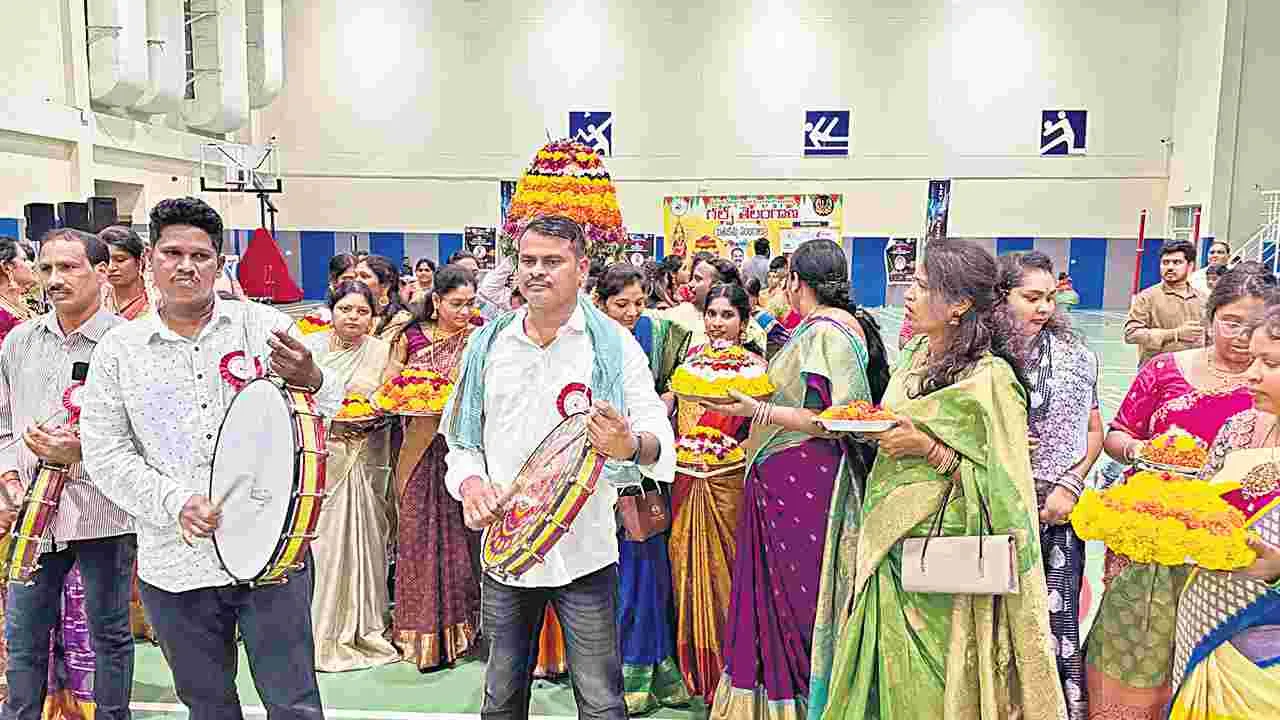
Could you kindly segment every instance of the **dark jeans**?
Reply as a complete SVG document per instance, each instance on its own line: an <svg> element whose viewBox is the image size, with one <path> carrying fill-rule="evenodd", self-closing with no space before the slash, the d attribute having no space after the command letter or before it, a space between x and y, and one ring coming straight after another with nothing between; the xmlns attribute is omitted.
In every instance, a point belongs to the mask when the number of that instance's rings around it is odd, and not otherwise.
<svg viewBox="0 0 1280 720"><path fill-rule="evenodd" d="M311 613L313 571L309 557L304 571L290 575L288 583L251 588L247 586L226 586L171 593L142 582L140 588L142 600L174 679L177 696L189 710L191 720L239 720L243 718L235 682L238 660L236 633L237 624L244 641L251 675L271 720L323 720L323 710L316 678Z"/></svg>
<svg viewBox="0 0 1280 720"><path fill-rule="evenodd" d="M529 716L531 677L537 654L537 641L543 622L546 604L552 603L563 628L569 667L579 718L605 718L621 720L626 719L620 653L615 614L618 577L616 565L611 565L562 587L548 588L521 588L504 585L484 575L482 589L482 629L491 641L485 682L485 697L481 716L486 720L504 718L523 720Z"/></svg>
<svg viewBox="0 0 1280 720"><path fill-rule="evenodd" d="M41 554L33 585L9 584L5 633L9 656L6 674L9 693L0 715L5 720L40 720L47 691L51 632L59 620L64 578L78 560L85 591L85 604L95 661L94 690L95 716L106 720L127 719L134 668L134 647L130 624L131 577L136 555L136 537L131 534L117 537L69 542L65 550Z"/></svg>

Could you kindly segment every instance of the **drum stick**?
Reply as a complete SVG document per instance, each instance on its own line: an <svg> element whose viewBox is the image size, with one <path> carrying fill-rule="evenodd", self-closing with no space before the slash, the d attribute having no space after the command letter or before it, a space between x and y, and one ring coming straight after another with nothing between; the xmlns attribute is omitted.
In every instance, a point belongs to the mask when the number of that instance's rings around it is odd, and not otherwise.
<svg viewBox="0 0 1280 720"><path fill-rule="evenodd" d="M35 426L44 431L44 424L49 422L60 413L64 411L60 408L43 420L35 424ZM0 453L12 447L22 440L22 436L19 435L4 445L0 447Z"/></svg>
<svg viewBox="0 0 1280 720"><path fill-rule="evenodd" d="M251 475L243 474L234 479L230 487L213 503L216 511L221 511L222 507L226 500L238 490ZM184 542L189 546L193 546L194 536L179 523L179 533Z"/></svg>

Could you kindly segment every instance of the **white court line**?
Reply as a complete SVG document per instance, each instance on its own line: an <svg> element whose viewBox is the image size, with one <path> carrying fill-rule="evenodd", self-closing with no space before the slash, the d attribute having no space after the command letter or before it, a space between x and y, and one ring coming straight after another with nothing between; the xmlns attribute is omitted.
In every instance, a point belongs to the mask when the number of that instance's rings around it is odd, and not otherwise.
<svg viewBox="0 0 1280 720"><path fill-rule="evenodd" d="M324 708L325 717L376 720L478 720L480 714L452 713L429 713L405 711L383 711ZM184 705L172 703L132 702L129 708L134 711L163 712L184 715L189 713ZM266 709L261 706L242 706L242 712L249 716L266 716ZM574 716L544 716L530 715L530 720L575 720Z"/></svg>

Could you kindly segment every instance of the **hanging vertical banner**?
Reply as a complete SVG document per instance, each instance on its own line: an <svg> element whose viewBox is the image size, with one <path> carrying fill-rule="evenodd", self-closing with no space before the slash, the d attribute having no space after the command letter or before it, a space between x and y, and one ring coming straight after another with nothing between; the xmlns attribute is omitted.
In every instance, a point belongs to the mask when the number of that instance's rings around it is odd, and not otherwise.
<svg viewBox="0 0 1280 720"><path fill-rule="evenodd" d="M885 256L887 284L892 285L904 285L911 284L915 276L919 242L919 238L892 238L885 248Z"/></svg>
<svg viewBox="0 0 1280 720"><path fill-rule="evenodd" d="M517 181L511 180L502 180L500 183L500 215L497 227L501 228L505 226L507 216L517 188Z"/></svg>
<svg viewBox="0 0 1280 720"><path fill-rule="evenodd" d="M926 243L930 241L945 239L947 235L951 184L951 179L929 180L926 214L925 239Z"/></svg>
<svg viewBox="0 0 1280 720"><path fill-rule="evenodd" d="M841 195L812 194L808 195L703 196L673 196L664 199L664 237L670 239L666 254L683 255L706 250L729 260L754 256L754 240L761 237L768 238L772 253L790 252L801 243L814 238L830 239L838 243L842 235L843 204Z"/></svg>
<svg viewBox="0 0 1280 720"><path fill-rule="evenodd" d="M654 234L630 233L628 237L625 253L626 257L633 266L640 267L648 260L654 258L655 238Z"/></svg>
<svg viewBox="0 0 1280 720"><path fill-rule="evenodd" d="M476 257L480 270L491 269L495 266L496 250L496 228L490 227L484 227L466 226L464 230L464 248Z"/></svg>

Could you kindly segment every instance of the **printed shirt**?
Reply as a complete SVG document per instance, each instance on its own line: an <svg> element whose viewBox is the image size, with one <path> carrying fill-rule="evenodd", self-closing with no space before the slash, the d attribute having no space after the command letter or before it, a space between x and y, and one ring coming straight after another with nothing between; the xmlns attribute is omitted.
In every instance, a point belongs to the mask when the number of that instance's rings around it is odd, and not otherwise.
<svg viewBox="0 0 1280 720"><path fill-rule="evenodd" d="M483 452L453 448L448 451L445 483L450 494L461 501L461 485L467 477L478 476L500 488L508 488L537 445L564 419L561 409L575 388L589 388L595 354L586 329L584 312L578 307L550 345L543 349L527 337L523 325L528 312L522 308L516 318L492 340L481 386L484 396ZM517 579L502 579L505 584L522 587L560 587L618 561L617 527L614 514L617 492L601 477L594 492L565 535L550 550L543 561ZM624 365L621 376L632 432L647 432L658 439L662 449L657 463L639 468L642 474L655 480L671 483L675 472L674 436L665 405L656 393L647 357L634 337L627 333L623 339ZM450 419L446 416L440 426L447 427Z"/></svg>
<svg viewBox="0 0 1280 720"><path fill-rule="evenodd" d="M81 422L86 466L103 492L135 516L137 524L139 577L150 585L172 593L231 584L233 580L222 568L211 539L198 539L188 547L179 534L178 515L191 496L209 494L211 469L220 426L236 390L223 375L223 361L238 352L255 359L267 371L271 330L288 327L291 336L301 338L288 316L268 306L245 301L216 299L211 319L193 340L169 330L157 313L123 325L104 336L90 371ZM324 383L314 397L319 414L331 417L340 405L345 388L324 368ZM251 368L254 363L237 361L237 367Z"/></svg>
<svg viewBox="0 0 1280 720"><path fill-rule="evenodd" d="M107 310L100 308L90 319L69 334L64 334L56 314L52 312L19 325L6 336L0 351L0 447L18 438L26 429L38 423L52 427L69 422L69 413L64 404L64 396L72 385L72 365L77 362L96 363L95 349L109 329L126 322ZM42 540L40 552L65 549L67 541L111 537L134 532L131 518L97 488L80 463L75 463L68 471L57 511ZM29 486L38 471L39 459L20 441L0 452L0 473L16 470L25 488ZM87 393L82 388L70 393L71 404L83 402Z"/></svg>

